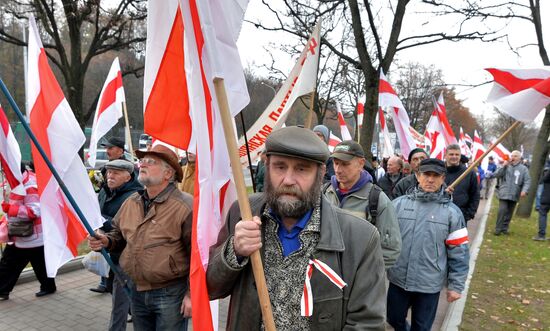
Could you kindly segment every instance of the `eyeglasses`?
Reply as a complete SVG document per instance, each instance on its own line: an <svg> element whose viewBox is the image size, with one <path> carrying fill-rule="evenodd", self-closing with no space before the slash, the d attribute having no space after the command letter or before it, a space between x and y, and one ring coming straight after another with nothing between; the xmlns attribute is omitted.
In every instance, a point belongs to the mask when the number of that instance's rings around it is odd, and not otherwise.
<svg viewBox="0 0 550 331"><path fill-rule="evenodd" d="M145 165L149 166L158 164L159 162L158 160L150 158L143 158L139 160L139 164L141 165Z"/></svg>

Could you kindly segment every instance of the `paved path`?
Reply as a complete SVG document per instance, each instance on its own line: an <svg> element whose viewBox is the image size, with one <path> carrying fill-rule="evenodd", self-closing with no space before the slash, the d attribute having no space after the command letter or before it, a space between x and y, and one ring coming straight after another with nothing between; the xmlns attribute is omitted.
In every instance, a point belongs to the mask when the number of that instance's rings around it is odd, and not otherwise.
<svg viewBox="0 0 550 331"><path fill-rule="evenodd" d="M56 279L58 290L55 294L41 298L36 298L33 294L39 290L39 284L36 280L22 284L18 284L10 295L10 300L0 303L0 330L8 330L13 331L20 330L31 331L36 330L51 331L78 331L107 330L111 307L111 295L92 293L88 289L97 285L99 277L82 269L59 275ZM445 291L443 291L441 297L433 330L439 330L444 320L448 305L446 301ZM477 217L468 223L469 236L473 239L477 233L478 225L486 200L481 200ZM228 299L221 302L220 317L220 330L224 330L227 313ZM126 330L133 330L131 322Z"/></svg>

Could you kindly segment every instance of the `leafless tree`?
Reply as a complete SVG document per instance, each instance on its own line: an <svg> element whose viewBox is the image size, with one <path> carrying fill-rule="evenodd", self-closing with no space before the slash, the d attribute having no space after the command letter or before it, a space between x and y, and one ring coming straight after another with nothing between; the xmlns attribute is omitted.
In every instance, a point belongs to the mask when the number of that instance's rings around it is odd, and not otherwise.
<svg viewBox="0 0 550 331"><path fill-rule="evenodd" d="M432 22L431 18L436 15L432 11L433 5L425 5L418 7L422 13L408 12L409 0L396 0L383 5L379 2L350 0L331 0L325 1L303 0L283 0L284 9L275 8L275 4L267 0L261 0L265 7L271 12L277 23L273 24L266 23L260 18L252 22L258 27L268 30L283 31L303 39L307 39L308 33L319 17L323 17L323 27L326 32L322 40L322 45L353 67L361 71L364 77L364 92L366 96L364 122L361 131L361 142L366 151L370 151L378 105L378 86L380 69L388 73L397 53L418 46L428 45L442 41L459 41L465 39L491 41L499 37L488 29L483 29L471 19L466 19L453 25L449 24L443 27L439 24L446 21ZM402 31L404 18L417 14L426 19L421 21L417 19L418 29ZM339 32L349 27L351 33L344 35Z"/></svg>
<svg viewBox="0 0 550 331"><path fill-rule="evenodd" d="M138 52L144 49L145 34L146 0L122 0L110 7L106 5L107 1L93 0L61 0L57 1L37 0L3 0L0 5L0 40L20 46L27 46L21 34L14 34L7 26L16 22L25 23L29 14L34 13L42 36L43 44L50 62L54 64L63 78L61 82L64 86L68 101L72 108L79 123L83 127L95 109L93 104L87 109L83 109L83 98L85 91L85 78L94 58L107 52L128 49ZM131 73L139 75L143 72L143 62L137 61L122 69L126 74Z"/></svg>

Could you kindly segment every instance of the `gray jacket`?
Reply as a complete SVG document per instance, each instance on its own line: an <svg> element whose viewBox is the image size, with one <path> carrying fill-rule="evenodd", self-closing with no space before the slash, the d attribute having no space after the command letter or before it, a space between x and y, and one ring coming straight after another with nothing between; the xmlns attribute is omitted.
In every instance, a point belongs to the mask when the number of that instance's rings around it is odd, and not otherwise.
<svg viewBox="0 0 550 331"><path fill-rule="evenodd" d="M499 199L503 200L518 201L520 197L520 192L528 192L531 181L528 168L519 162L516 166L509 164L496 170L493 177L499 178L497 195Z"/></svg>
<svg viewBox="0 0 550 331"><path fill-rule="evenodd" d="M452 245L448 240L461 233L466 227L464 219L459 209L451 201L449 196L442 190L435 193L426 193L417 188L412 193L393 200L396 210L402 237L402 253L393 267L388 270L388 277L391 282L407 291L426 293L438 293L446 284L449 289L459 293L463 290L469 268L469 253L467 241Z"/></svg>
<svg viewBox="0 0 550 331"><path fill-rule="evenodd" d="M377 208L378 215L375 223L369 214L368 220L379 230L381 245L385 266L387 268L394 265L401 251L401 237L394 207L389 199L384 192L380 192ZM332 185L328 186L324 193L325 197L335 205L343 209L360 218L367 219L366 211L369 209L369 194L374 184L368 183L360 189L346 196L340 201L336 191Z"/></svg>
<svg viewBox="0 0 550 331"><path fill-rule="evenodd" d="M328 281L320 272L313 272L311 282L313 297L313 315L309 318L311 330L385 330L385 299L384 268L378 232L374 226L333 206L325 199L321 200L321 218L320 237L313 257L325 263L341 277L348 285L341 290ZM231 294L227 330L259 330L261 323L261 312L250 261L241 268L232 268L224 253L227 245L231 245L235 226L240 219L238 204L234 204L229 212L226 225L221 231L216 247L211 251L207 275L208 291L212 299L225 297ZM257 194L250 197L251 207L253 215L261 215L265 205L263 195ZM265 242L265 221L262 217L262 241ZM270 262L265 260L264 245L260 251L264 264Z"/></svg>

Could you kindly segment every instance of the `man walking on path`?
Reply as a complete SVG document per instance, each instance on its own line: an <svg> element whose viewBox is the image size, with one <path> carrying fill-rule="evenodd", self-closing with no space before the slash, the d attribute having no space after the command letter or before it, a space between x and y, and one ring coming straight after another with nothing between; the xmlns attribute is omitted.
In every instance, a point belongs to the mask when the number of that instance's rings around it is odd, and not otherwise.
<svg viewBox="0 0 550 331"><path fill-rule="evenodd" d="M459 207L463 215L466 222L474 218L479 204L480 196L477 177L475 171L472 171L466 175L466 177L451 191L453 203ZM445 154L445 160L447 173L445 179L445 183L447 186L451 184L467 170L466 166L460 162L461 156L460 146L457 144L452 144L447 147Z"/></svg>
<svg viewBox="0 0 550 331"><path fill-rule="evenodd" d="M323 193L330 202L354 215L367 220L375 226L380 234L381 246L386 269L392 266L398 258L401 248L401 237L394 208L391 201L381 189L372 183L372 178L368 172L363 169L365 161L363 148L356 141L349 140L340 143L336 146L332 155L334 162L335 175L331 178L331 184L326 186Z"/></svg>
<svg viewBox="0 0 550 331"><path fill-rule="evenodd" d="M287 127L272 132L266 140L267 155L264 193L252 195L250 199L253 220L241 220L237 203L232 206L215 248L211 251L207 275L208 291L212 299L231 295L227 330L259 330L262 326L261 313L249 256L259 249L263 259L267 286L273 310L274 321L278 330L384 330L385 290L385 275L378 231L373 225L334 206L322 197L320 183L325 172L325 163L329 156L328 147L309 129L297 127Z"/></svg>
<svg viewBox="0 0 550 331"><path fill-rule="evenodd" d="M113 230L105 234L96 233L96 237L88 237L90 248L96 251L105 248L112 252L121 252L120 265L129 276L134 284L131 288L131 302L133 323L136 330L187 330L187 317L191 315L191 300L189 296L188 281L191 244L192 212L192 196L178 190L175 183L181 181L183 174L176 154L165 146L158 144L149 151L136 151L141 166L138 179L147 189L135 193L126 200L113 220Z"/></svg>
<svg viewBox="0 0 550 331"><path fill-rule="evenodd" d="M460 298L463 291L469 268L468 234L462 213L451 201L444 189L444 180L446 171L444 162L436 159L426 159L420 163L418 179L419 183L410 193L394 200L402 238L402 253L393 267L388 270L388 278L390 282L387 298L387 318L390 325L397 331L413 330L431 330L436 314L440 292L447 284L447 301L452 302ZM407 312L410 307L412 311L410 329L406 322Z"/></svg>
<svg viewBox="0 0 550 331"><path fill-rule="evenodd" d="M495 172L494 176L498 181L497 195L499 200L499 206L495 230L494 234L498 236L502 234L509 235L509 225L514 212L515 207L520 198L527 195L531 181L528 169L521 161L521 151L514 150L511 154L511 161L504 161L504 165Z"/></svg>

